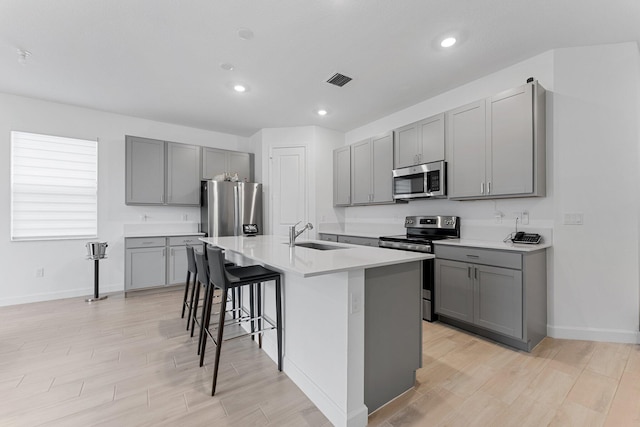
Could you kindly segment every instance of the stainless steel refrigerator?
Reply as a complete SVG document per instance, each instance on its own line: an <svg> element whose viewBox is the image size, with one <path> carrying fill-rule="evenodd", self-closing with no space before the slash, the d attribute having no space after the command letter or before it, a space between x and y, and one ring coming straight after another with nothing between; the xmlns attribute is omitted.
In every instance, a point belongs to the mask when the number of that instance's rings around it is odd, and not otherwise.
<svg viewBox="0 0 640 427"><path fill-rule="evenodd" d="M206 233L206 237L227 236L239 236L249 234L263 234L263 223L262 184L256 183L221 181L204 180L201 183L201 218L200 231Z"/></svg>

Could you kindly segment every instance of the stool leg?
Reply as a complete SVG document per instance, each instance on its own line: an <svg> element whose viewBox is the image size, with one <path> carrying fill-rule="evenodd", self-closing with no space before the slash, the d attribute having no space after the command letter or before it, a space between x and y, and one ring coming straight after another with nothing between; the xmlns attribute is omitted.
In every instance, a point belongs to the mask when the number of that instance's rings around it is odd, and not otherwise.
<svg viewBox="0 0 640 427"><path fill-rule="evenodd" d="M181 318L184 318L186 305L188 294L189 289L191 272L187 271L184 294L182 306Z"/></svg>
<svg viewBox="0 0 640 427"><path fill-rule="evenodd" d="M216 351L214 366L213 380L212 387L212 391L211 395L214 396L216 388L218 372L222 341L226 310L224 308L220 308L220 314L218 328ZM228 290L225 286L222 293L222 302L226 301L227 294Z"/></svg>
<svg viewBox="0 0 640 427"><path fill-rule="evenodd" d="M191 317L191 331L190 335L192 338L194 334L195 320L197 315L197 311L199 303L199 297L201 285L199 282L195 282L194 286L196 287L195 290L195 298L193 302L193 314Z"/></svg>
<svg viewBox="0 0 640 427"><path fill-rule="evenodd" d="M252 334L251 336L251 340L254 340L255 325L254 316L255 318L254 311L254 284L250 284L249 301L250 306L251 330Z"/></svg>
<svg viewBox="0 0 640 427"><path fill-rule="evenodd" d="M258 330L262 330L262 320L261 318L263 310L262 302L261 283L257 283L257 312L258 320L257 322ZM262 348L262 344L263 332L258 333L258 342L259 348Z"/></svg>
<svg viewBox="0 0 640 427"><path fill-rule="evenodd" d="M198 281L197 274L195 274L191 277L192 283L193 281L191 288L191 295L189 305L188 315L187 320L187 325L186 329L189 330L193 311L194 303L194 297L196 292L196 288L198 285Z"/></svg>
<svg viewBox="0 0 640 427"><path fill-rule="evenodd" d="M281 295L281 279L282 278L278 277L275 279L276 283L276 310L277 332L278 370L282 372L282 315L281 308L282 310Z"/></svg>
<svg viewBox="0 0 640 427"><path fill-rule="evenodd" d="M197 354L200 355L201 353L202 341L203 333L205 329L205 321L209 308L209 294L211 286L208 283L205 287L205 294L203 300L202 313L201 318L199 335L198 342L198 347Z"/></svg>
<svg viewBox="0 0 640 427"><path fill-rule="evenodd" d="M215 289L212 284L208 284L207 289L207 295L208 295L205 299L203 311L203 317L201 322L200 339L200 357L199 366L202 367L204 363L204 359L207 341L208 341L208 333L212 308Z"/></svg>

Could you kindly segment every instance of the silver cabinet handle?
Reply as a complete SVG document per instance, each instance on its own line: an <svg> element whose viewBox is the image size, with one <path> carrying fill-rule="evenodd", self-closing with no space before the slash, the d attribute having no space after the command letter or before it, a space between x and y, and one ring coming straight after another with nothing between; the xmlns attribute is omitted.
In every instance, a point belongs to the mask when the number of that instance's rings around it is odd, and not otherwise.
<svg viewBox="0 0 640 427"><path fill-rule="evenodd" d="M478 269L476 268L478 267L474 268L474 277L475 279L479 278L477 276Z"/></svg>
<svg viewBox="0 0 640 427"><path fill-rule="evenodd" d="M487 194L491 194L491 182L488 182L487 185Z"/></svg>
<svg viewBox="0 0 640 427"><path fill-rule="evenodd" d="M472 267L470 266L468 266L468 278L471 278L471 271Z"/></svg>
<svg viewBox="0 0 640 427"><path fill-rule="evenodd" d="M481 189L480 193L483 194L484 194L484 182L482 182L481 185Z"/></svg>
<svg viewBox="0 0 640 427"><path fill-rule="evenodd" d="M466 257L475 259L479 259L479 256L477 255L467 254Z"/></svg>

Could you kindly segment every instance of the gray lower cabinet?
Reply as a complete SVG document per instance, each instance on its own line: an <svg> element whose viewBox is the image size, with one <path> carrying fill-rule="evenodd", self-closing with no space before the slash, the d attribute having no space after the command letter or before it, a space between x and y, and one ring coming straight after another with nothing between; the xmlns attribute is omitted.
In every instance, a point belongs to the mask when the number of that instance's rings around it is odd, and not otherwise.
<svg viewBox="0 0 640 427"><path fill-rule="evenodd" d="M199 206L200 168L200 147L192 145L169 142L131 136L126 136L125 181L125 203L129 205L170 205Z"/></svg>
<svg viewBox="0 0 640 427"><path fill-rule="evenodd" d="M232 175L237 173L240 181L254 182L253 165L253 155L249 153L232 151L207 147L202 147L202 170L201 179L212 179L216 176L222 174L227 173Z"/></svg>
<svg viewBox="0 0 640 427"><path fill-rule="evenodd" d="M187 271L186 245L200 245L199 236L193 235L184 235L186 236L135 238L125 238L125 292L184 283Z"/></svg>
<svg viewBox="0 0 640 427"><path fill-rule="evenodd" d="M440 316L440 320L488 337L523 350L530 351L546 334L546 251L518 252L436 245L435 278L435 310Z"/></svg>

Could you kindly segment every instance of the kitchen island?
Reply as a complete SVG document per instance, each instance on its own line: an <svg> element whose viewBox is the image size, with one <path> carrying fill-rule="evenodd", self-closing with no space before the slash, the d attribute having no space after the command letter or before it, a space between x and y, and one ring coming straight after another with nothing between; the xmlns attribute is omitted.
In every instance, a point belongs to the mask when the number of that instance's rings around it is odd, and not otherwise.
<svg viewBox="0 0 640 427"><path fill-rule="evenodd" d="M278 236L258 236L254 237L227 237L201 238L203 242L226 249L228 258L241 265L258 264L283 272L283 295L284 371L335 426L365 426L370 413L414 386L416 369L421 366L422 354L421 342L422 318L421 313L422 261L434 255L343 244L310 241L331 248L324 250L298 246L290 248L286 238ZM265 315L273 317L274 285L270 283L265 286ZM265 334L263 348L272 359L276 359L275 334Z"/></svg>

